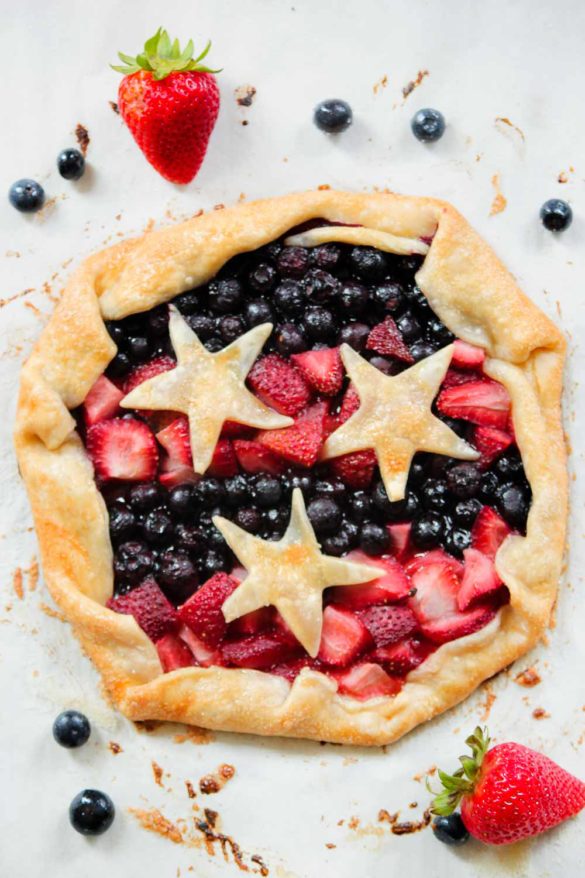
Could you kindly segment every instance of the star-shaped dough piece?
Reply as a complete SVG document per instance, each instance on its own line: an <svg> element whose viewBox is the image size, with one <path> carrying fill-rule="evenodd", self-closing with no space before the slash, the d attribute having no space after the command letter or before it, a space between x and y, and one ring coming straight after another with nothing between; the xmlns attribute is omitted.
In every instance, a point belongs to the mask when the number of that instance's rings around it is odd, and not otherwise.
<svg viewBox="0 0 585 878"><path fill-rule="evenodd" d="M383 482L390 501L397 501L404 497L411 461L416 451L426 451L466 460L476 460L480 455L444 423L432 414L431 407L451 361L453 345L445 347L396 376L387 376L364 359L347 344L342 344L340 351L344 366L360 398L360 407L343 425L329 436L322 450L322 459L334 458L347 453L368 449L375 451Z"/></svg>
<svg viewBox="0 0 585 878"><path fill-rule="evenodd" d="M245 386L246 377L272 330L272 324L268 323L257 326L217 353L210 353L204 346L175 307L170 307L169 329L172 345L177 357L177 367L147 380L129 393L120 403L122 407L183 412L189 419L190 439L194 470L202 475L209 467L224 421L229 420L260 429L276 429L293 425L293 420L274 411L259 401Z"/></svg>
<svg viewBox="0 0 585 878"><path fill-rule="evenodd" d="M293 491L290 521L283 537L278 541L266 541L252 535L223 517L215 516L212 521L224 537L237 558L247 571L247 575L241 584L225 601L222 609L226 621L230 622L245 614L265 606L275 606L295 636L313 658L318 654L321 637L323 614L323 590L332 585L357 585L379 577L380 568L352 562L322 554L314 532L307 515L301 490L297 488Z"/></svg>

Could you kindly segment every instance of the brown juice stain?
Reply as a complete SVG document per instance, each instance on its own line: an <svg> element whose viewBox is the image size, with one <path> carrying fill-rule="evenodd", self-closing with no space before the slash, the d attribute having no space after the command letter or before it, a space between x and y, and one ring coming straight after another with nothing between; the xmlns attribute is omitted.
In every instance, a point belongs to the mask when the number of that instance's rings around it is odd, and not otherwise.
<svg viewBox="0 0 585 878"><path fill-rule="evenodd" d="M49 617L54 618L62 622L66 621L64 614L43 602L39 605L42 612Z"/></svg>
<svg viewBox="0 0 585 878"><path fill-rule="evenodd" d="M492 176L492 183L495 193L490 210L489 216L497 215L506 209L507 204L507 200L501 191L500 186L500 175L497 173Z"/></svg>
<svg viewBox="0 0 585 878"><path fill-rule="evenodd" d="M153 759L151 764L153 776L155 782L158 786L163 787L162 778L163 774L163 770L161 766L157 764Z"/></svg>
<svg viewBox="0 0 585 878"><path fill-rule="evenodd" d="M187 792L187 794L190 799L194 799L196 796L196 792L191 782L187 780L186 782L185 780L185 785Z"/></svg>
<svg viewBox="0 0 585 878"><path fill-rule="evenodd" d="M115 755L119 754L119 753L123 752L123 747L122 749L121 745L114 741L110 741L108 745L109 748L111 752Z"/></svg>
<svg viewBox="0 0 585 878"><path fill-rule="evenodd" d="M85 157L90 143L90 138L88 130L82 123L78 123L75 129L75 134L80 150Z"/></svg>
<svg viewBox="0 0 585 878"><path fill-rule="evenodd" d="M420 70L414 80L409 81L403 88L402 91L403 98L406 99L422 82L425 77L429 76L429 71L425 69L426 70Z"/></svg>
<svg viewBox="0 0 585 878"><path fill-rule="evenodd" d="M532 666L518 673L513 679L519 685L529 688L536 686L541 682L541 678L534 666Z"/></svg>
<svg viewBox="0 0 585 878"><path fill-rule="evenodd" d="M532 717L537 720L545 719L550 717L550 713L549 713L543 708L538 707L534 709L532 713Z"/></svg>
<svg viewBox="0 0 585 878"><path fill-rule="evenodd" d="M214 741L215 737L211 731L194 726L186 729L184 733L179 733L174 736L174 741L179 744L184 743L188 741L194 744L205 745Z"/></svg>
<svg viewBox="0 0 585 878"><path fill-rule="evenodd" d="M236 88L234 92L236 101L240 107L250 107L258 90L253 85L243 85Z"/></svg>
<svg viewBox="0 0 585 878"><path fill-rule="evenodd" d="M388 77L385 73L380 80L374 84L373 89L373 94L378 94L379 90L385 89L388 83Z"/></svg>
<svg viewBox="0 0 585 878"><path fill-rule="evenodd" d="M144 829L162 836L177 844L183 843L183 836L178 827L167 818L157 809L144 810L142 809L130 808L129 811L139 822Z"/></svg>
<svg viewBox="0 0 585 878"><path fill-rule="evenodd" d="M202 794L213 794L219 792L225 785L235 774L235 768L228 764L223 764L218 767L215 773L206 775L199 780L199 788Z"/></svg>
<svg viewBox="0 0 585 878"><path fill-rule="evenodd" d="M486 722L490 716L491 710L497 698L496 694L492 690L489 683L484 684L485 698L479 705L482 710L481 716L480 718L482 722Z"/></svg>
<svg viewBox="0 0 585 878"><path fill-rule="evenodd" d="M14 591L19 600L24 600L23 572L21 568L17 567L13 574L13 579L12 583Z"/></svg>
<svg viewBox="0 0 585 878"><path fill-rule="evenodd" d="M525 136L523 131L513 123L512 123L510 119L506 117L496 117L495 122L496 128L501 131L503 131L503 126L504 126L519 135L519 136L524 143L525 139Z"/></svg>

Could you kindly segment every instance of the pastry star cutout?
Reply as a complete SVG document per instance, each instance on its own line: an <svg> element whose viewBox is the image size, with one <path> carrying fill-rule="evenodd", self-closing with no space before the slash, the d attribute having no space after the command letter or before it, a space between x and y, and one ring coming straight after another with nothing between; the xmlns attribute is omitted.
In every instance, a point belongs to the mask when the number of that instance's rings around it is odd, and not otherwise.
<svg viewBox="0 0 585 878"><path fill-rule="evenodd" d="M360 398L360 407L343 425L329 436L322 450L322 459L329 459L348 453L366 449L374 449L388 497L392 502L404 498L411 460L416 451L432 452L466 460L475 460L479 454L432 413L431 406L451 361L453 346L447 346L396 376L387 376L364 359L347 344L342 344L340 351L345 368Z"/></svg>
<svg viewBox="0 0 585 878"><path fill-rule="evenodd" d="M189 420L190 440L194 470L202 475L209 467L224 421L229 420L261 429L276 429L293 425L293 420L274 411L259 401L245 386L246 377L272 330L272 324L268 323L257 326L217 353L209 353L177 309L170 306L169 330L172 345L177 357L177 367L145 381L129 393L120 403L125 407L143 409L176 411L186 414Z"/></svg>
<svg viewBox="0 0 585 878"><path fill-rule="evenodd" d="M225 601L222 609L226 621L230 622L245 614L268 605L276 607L295 636L312 658L317 655L321 638L323 611L322 594L325 588L334 585L357 585L379 577L379 568L350 562L322 554L306 512L302 492L297 488L293 491L290 521L283 537L278 541L266 541L251 535L224 517L214 516L213 522L248 573L242 583Z"/></svg>

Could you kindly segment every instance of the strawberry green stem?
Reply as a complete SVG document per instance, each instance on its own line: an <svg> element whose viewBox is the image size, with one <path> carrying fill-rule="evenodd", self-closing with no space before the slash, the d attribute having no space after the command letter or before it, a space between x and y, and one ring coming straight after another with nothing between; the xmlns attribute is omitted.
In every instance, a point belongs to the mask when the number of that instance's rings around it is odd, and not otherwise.
<svg viewBox="0 0 585 878"><path fill-rule="evenodd" d="M443 788L434 798L431 805L431 811L437 815L447 816L456 810L462 798L473 793L480 773L484 757L488 750L490 742L487 728L481 729L478 725L472 735L467 738L465 743L471 748L471 756L465 755L459 757L462 766L451 775L439 770L438 775ZM430 792L434 792L430 787L427 780L427 787Z"/></svg>
<svg viewBox="0 0 585 878"><path fill-rule="evenodd" d="M191 39L182 51L177 38L172 42L166 30L159 28L155 34L145 42L143 52L135 57L119 52L118 56L124 65L111 65L113 70L128 75L144 70L152 72L154 80L161 80L174 72L195 71L205 73L216 73L221 71L212 69L200 63L207 55L211 47L210 40L204 49L197 57L193 59L194 45Z"/></svg>

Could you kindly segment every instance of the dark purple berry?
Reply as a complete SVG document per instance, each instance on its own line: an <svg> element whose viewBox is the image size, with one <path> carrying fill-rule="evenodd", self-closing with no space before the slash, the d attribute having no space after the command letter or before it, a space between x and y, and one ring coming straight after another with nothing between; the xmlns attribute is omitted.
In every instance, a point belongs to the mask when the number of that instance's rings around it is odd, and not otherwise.
<svg viewBox="0 0 585 878"><path fill-rule="evenodd" d="M370 327L363 323L355 322L344 325L341 330L338 337L338 344L345 343L355 350L359 352L363 350L370 332Z"/></svg>
<svg viewBox="0 0 585 878"><path fill-rule="evenodd" d="M150 344L147 338L143 336L135 336L129 338L127 341L127 346L128 352L133 361L138 362L142 362L148 358L151 352L150 349Z"/></svg>
<svg viewBox="0 0 585 878"><path fill-rule="evenodd" d="M299 282L292 279L284 279L277 287L274 292L273 297L276 307L285 315L289 317L297 316L301 314L305 303L305 296L303 286Z"/></svg>
<svg viewBox="0 0 585 878"><path fill-rule="evenodd" d="M231 343L241 336L246 330L244 322L242 318L237 316L225 316L219 322L219 330L223 341L226 345Z"/></svg>
<svg viewBox="0 0 585 878"><path fill-rule="evenodd" d="M221 504L225 499L225 489L222 483L218 479L211 477L203 477L195 487L195 498L199 501L203 508L210 509Z"/></svg>
<svg viewBox="0 0 585 878"><path fill-rule="evenodd" d="M369 297L369 291L364 285L356 281L348 280L339 288L337 299L338 306L342 312L350 316L357 316L362 312L368 303Z"/></svg>
<svg viewBox="0 0 585 878"><path fill-rule="evenodd" d="M358 523L362 523L372 515L373 505L370 495L364 491L355 491L349 498L350 513L353 520Z"/></svg>
<svg viewBox="0 0 585 878"><path fill-rule="evenodd" d="M279 480L268 475L261 475L256 482L254 490L254 495L257 503L260 507L265 508L275 506L280 502L282 495L282 490Z"/></svg>
<svg viewBox="0 0 585 878"><path fill-rule="evenodd" d="M335 557L339 557L347 553L352 547L352 543L346 531L341 531L337 534L323 539L322 544L322 549L324 553Z"/></svg>
<svg viewBox="0 0 585 878"><path fill-rule="evenodd" d="M62 746L69 749L77 748L86 743L90 736L91 728L89 721L85 715L78 711L74 710L66 710L58 715L53 724L53 736L56 742Z"/></svg>
<svg viewBox="0 0 585 878"><path fill-rule="evenodd" d="M448 845L457 846L464 844L469 840L470 835L464 824L460 814L456 811L447 816L438 816L433 820L432 827L435 837L440 841Z"/></svg>
<svg viewBox="0 0 585 878"><path fill-rule="evenodd" d="M390 313L395 313L399 311L404 304L405 298L403 289L399 284L391 282L386 282L375 287L373 291L374 301Z"/></svg>
<svg viewBox="0 0 585 878"><path fill-rule="evenodd" d="M192 594L199 582L196 570L187 553L181 550L173 549L168 549L160 555L157 580L163 588L168 597L175 603L182 603Z"/></svg>
<svg viewBox="0 0 585 878"><path fill-rule="evenodd" d="M243 507L238 509L235 515L234 520L237 525L250 533L255 534L259 532L262 525L262 514L254 507Z"/></svg>
<svg viewBox="0 0 585 878"><path fill-rule="evenodd" d="M417 111L411 120L411 128L414 135L420 142L428 143L437 141L443 136L445 129L445 120L443 115L440 111L430 108L425 108Z"/></svg>
<svg viewBox="0 0 585 878"><path fill-rule="evenodd" d="M275 344L278 351L282 356L289 356L295 353L301 353L307 349L307 341L305 336L301 329L294 323L288 322L279 325L275 330L274 339Z"/></svg>
<svg viewBox="0 0 585 878"><path fill-rule="evenodd" d="M130 489L128 497L129 502L133 509L143 512L147 511L164 502L165 496L165 491L159 483L155 482L144 482L133 485Z"/></svg>
<svg viewBox="0 0 585 878"><path fill-rule="evenodd" d="M455 519L458 524L467 527L471 527L473 524L482 507L481 502L474 498L462 500L455 505L453 513Z"/></svg>
<svg viewBox="0 0 585 878"><path fill-rule="evenodd" d="M189 291L176 298L175 303L181 314L188 315L194 314L201 309L201 294L194 291Z"/></svg>
<svg viewBox="0 0 585 878"><path fill-rule="evenodd" d="M327 309L317 306L306 308L303 324L307 335L312 341L321 341L326 342L332 339L336 334L338 327L333 313Z"/></svg>
<svg viewBox="0 0 585 878"><path fill-rule="evenodd" d="M195 525L191 525L184 523L179 523L175 528L175 535L177 546L186 551L192 556L197 557L203 553L209 546L208 536L202 528Z"/></svg>
<svg viewBox="0 0 585 878"><path fill-rule="evenodd" d="M159 546L165 544L168 540L173 531L173 522L169 515L163 510L153 510L146 515L143 525L143 534L148 543Z"/></svg>
<svg viewBox="0 0 585 878"><path fill-rule="evenodd" d="M411 538L414 544L418 549L427 550L437 547L441 542L444 535L445 527L445 523L443 518L438 512L428 512L413 521L411 532Z"/></svg>
<svg viewBox="0 0 585 878"><path fill-rule="evenodd" d="M397 326L404 339L408 343L413 343L419 340L421 335L421 327L419 321L409 312L407 312L397 319Z"/></svg>
<svg viewBox="0 0 585 878"><path fill-rule="evenodd" d="M250 500L250 487L246 478L244 475L239 474L225 479L224 485L227 504L232 508L236 508L242 506Z"/></svg>
<svg viewBox="0 0 585 878"><path fill-rule="evenodd" d="M441 510L446 508L448 501L448 490L446 482L442 480L428 479L423 484L421 490L421 498L424 506L430 509Z"/></svg>
<svg viewBox="0 0 585 878"><path fill-rule="evenodd" d="M351 268L357 276L367 281L374 282L381 281L385 275L388 267L385 255L381 252L372 248L366 247L354 247L351 251L349 259Z"/></svg>
<svg viewBox="0 0 585 878"><path fill-rule="evenodd" d="M479 498L489 505L493 505L499 485L498 477L494 471L487 471L481 476L478 494Z"/></svg>
<svg viewBox="0 0 585 878"><path fill-rule="evenodd" d="M386 528L374 523L366 523L361 527L359 540L361 549L367 554L373 556L383 555L388 549L390 542L390 538Z"/></svg>
<svg viewBox="0 0 585 878"><path fill-rule="evenodd" d="M121 377L128 373L131 367L131 363L129 357L124 352L119 351L110 363L108 367L108 372L109 376L114 378Z"/></svg>
<svg viewBox="0 0 585 878"><path fill-rule="evenodd" d="M228 572L231 568L231 563L224 552L216 549L211 549L199 559L199 569L203 578L207 579L219 572Z"/></svg>
<svg viewBox="0 0 585 878"><path fill-rule="evenodd" d="M221 313L225 313L236 310L240 305L243 295L242 284L235 278L228 278L214 281L209 284L209 304L212 310Z"/></svg>
<svg viewBox="0 0 585 878"><path fill-rule="evenodd" d="M109 526L111 538L114 543L118 543L124 540L127 540L134 535L136 528L136 518L131 510L123 506L112 506L109 511Z"/></svg>
<svg viewBox="0 0 585 878"><path fill-rule="evenodd" d="M446 551L456 556L460 557L465 549L467 549L471 544L471 534L469 530L457 527L449 531L445 537L444 544Z"/></svg>
<svg viewBox="0 0 585 878"><path fill-rule="evenodd" d="M341 259L341 249L338 244L330 243L315 247L311 252L311 261L316 266L327 271L331 271L339 266Z"/></svg>
<svg viewBox="0 0 585 878"><path fill-rule="evenodd" d="M210 316L202 314L195 314L188 317L187 321L190 327L197 336L202 342L206 342L215 335L217 328L217 319Z"/></svg>
<svg viewBox="0 0 585 878"><path fill-rule="evenodd" d="M430 356L435 352L436 348L431 342L420 341L413 344L410 348L410 352L414 359L417 362Z"/></svg>
<svg viewBox="0 0 585 878"><path fill-rule="evenodd" d="M154 564L154 556L145 543L140 541L130 541L120 545L117 550L114 557L114 569L117 579L123 582L131 584L137 584L149 575L152 571Z"/></svg>
<svg viewBox="0 0 585 878"><path fill-rule="evenodd" d="M449 490L459 499L467 499L476 495L479 491L481 480L481 474L477 466L471 463L464 463L457 464L449 468L446 474L446 479Z"/></svg>
<svg viewBox="0 0 585 878"><path fill-rule="evenodd" d="M83 176L85 169L85 158L81 151L75 148L66 148L59 153L57 160L57 165L59 173L64 179L71 180L78 180Z"/></svg>
<svg viewBox="0 0 585 878"><path fill-rule="evenodd" d="M256 291L260 293L266 293L273 287L276 277L276 272L273 266L269 263L261 263L252 270L248 276L248 281L251 287Z"/></svg>
<svg viewBox="0 0 585 878"><path fill-rule="evenodd" d="M556 232L563 231L571 225L573 217L572 209L566 201L554 198L545 202L542 207L540 213L540 217L544 227L548 230Z"/></svg>
<svg viewBox="0 0 585 878"><path fill-rule="evenodd" d="M437 343L441 346L449 344L455 337L453 333L437 318L431 318L427 324L426 331L428 338L432 341Z"/></svg>
<svg viewBox="0 0 585 878"><path fill-rule="evenodd" d="M317 304L325 304L331 301L339 288L339 281L329 273L316 267L308 271L305 277L303 285L305 297L309 302Z"/></svg>
<svg viewBox="0 0 585 878"><path fill-rule="evenodd" d="M525 527L529 508L529 500L526 493L521 486L512 483L507 483L500 487L497 492L498 507L501 514L510 525L523 529Z"/></svg>
<svg viewBox="0 0 585 878"><path fill-rule="evenodd" d="M309 253L307 249L299 247L284 247L277 259L277 266L279 271L283 277L290 277L301 278L305 273L309 264Z"/></svg>
<svg viewBox="0 0 585 878"><path fill-rule="evenodd" d="M155 338L159 338L165 335L168 330L168 310L166 307L162 306L154 309L148 314L147 325L149 334Z"/></svg>
<svg viewBox="0 0 585 878"><path fill-rule="evenodd" d="M101 791L92 789L85 789L74 797L69 808L69 817L72 827L82 835L95 836L103 834L112 825L115 815L115 807L110 797Z"/></svg>
<svg viewBox="0 0 585 878"><path fill-rule="evenodd" d="M168 504L171 512L180 517L187 515L191 509L193 504L193 486L185 482L174 487L169 491Z"/></svg>
<svg viewBox="0 0 585 878"><path fill-rule="evenodd" d="M316 126L321 130L329 134L337 134L343 132L352 124L353 118L351 107L346 101L339 99L329 99L321 102L315 107L313 120Z"/></svg>
<svg viewBox="0 0 585 878"><path fill-rule="evenodd" d="M260 298L248 301L245 306L244 311L245 316L248 326L252 327L273 321L274 317L273 311L271 305L264 299Z"/></svg>
<svg viewBox="0 0 585 878"><path fill-rule="evenodd" d="M338 505L334 500L327 497L318 497L309 502L307 509L307 513L310 521L315 531L319 535L332 535L337 531L341 523L341 511Z"/></svg>

